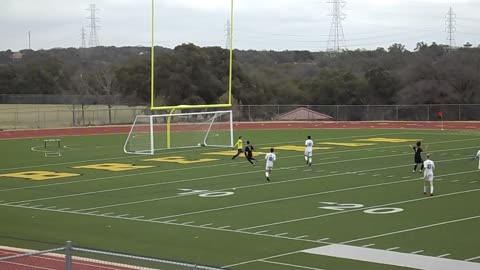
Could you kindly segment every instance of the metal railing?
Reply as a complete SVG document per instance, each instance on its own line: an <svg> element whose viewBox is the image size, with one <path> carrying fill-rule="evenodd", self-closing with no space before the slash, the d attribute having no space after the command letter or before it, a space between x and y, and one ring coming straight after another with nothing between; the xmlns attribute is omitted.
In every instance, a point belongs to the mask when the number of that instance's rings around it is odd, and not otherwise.
<svg viewBox="0 0 480 270"><path fill-rule="evenodd" d="M144 257L117 253L76 247L72 245L72 242L68 241L64 247L55 248L42 251L35 251L21 252L17 249L12 249L12 255L0 257L0 269L4 270L15 269L24 269L18 266L30 269L63 269L67 270L78 269L112 269L137 270L151 270L155 269L170 270L221 270L226 268L218 268L168 260Z"/></svg>
<svg viewBox="0 0 480 270"><path fill-rule="evenodd" d="M443 105L241 105L232 106L234 121L267 121L278 120L278 116L299 108L307 108L310 113L305 117L297 120L311 121L316 120L315 113L319 113L329 116L334 121L432 121L437 120L437 113L442 111L444 121L480 121L480 104L445 104ZM87 126L120 125L128 125L132 123L136 115L142 114L165 113L169 112L151 112L147 106L138 106L132 107L124 105L111 106L103 105L39 105L17 104L1 104L0 109L0 129L36 129Z"/></svg>

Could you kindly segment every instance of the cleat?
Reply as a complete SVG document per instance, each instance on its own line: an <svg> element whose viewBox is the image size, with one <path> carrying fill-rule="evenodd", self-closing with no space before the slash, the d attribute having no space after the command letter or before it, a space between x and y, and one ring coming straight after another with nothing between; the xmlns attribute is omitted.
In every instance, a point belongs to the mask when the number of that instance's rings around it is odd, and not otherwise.
<svg viewBox="0 0 480 270"><path fill-rule="evenodd" d="M422 194L426 195L428 193L425 192Z"/></svg>
<svg viewBox="0 0 480 270"><path fill-rule="evenodd" d="M270 181L269 177L266 177L267 181Z"/></svg>
<svg viewBox="0 0 480 270"><path fill-rule="evenodd" d="M431 195L430 193L430 196L434 196L433 192Z"/></svg>
<svg viewBox="0 0 480 270"><path fill-rule="evenodd" d="M417 171L413 170L412 173L415 173Z"/></svg>

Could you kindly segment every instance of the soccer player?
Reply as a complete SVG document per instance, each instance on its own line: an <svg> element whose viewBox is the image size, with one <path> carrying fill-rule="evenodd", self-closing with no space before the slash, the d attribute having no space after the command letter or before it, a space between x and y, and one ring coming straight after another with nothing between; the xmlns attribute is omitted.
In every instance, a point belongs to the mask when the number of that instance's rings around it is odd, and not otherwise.
<svg viewBox="0 0 480 270"><path fill-rule="evenodd" d="M273 167L274 161L276 161L276 156L274 153L274 148L271 148L270 151L270 153L267 153L265 157L266 163L266 173L265 173L267 181L270 181L270 178Z"/></svg>
<svg viewBox="0 0 480 270"><path fill-rule="evenodd" d="M250 141L247 141L247 144L244 150L244 153L247 160L249 162L253 165L254 165L254 162L251 160L256 160L253 156L254 147L250 143Z"/></svg>
<svg viewBox="0 0 480 270"><path fill-rule="evenodd" d="M239 156L243 151L243 143L242 136L239 136L239 137L236 143L233 147L234 150L236 146L237 148L237 154L232 157L232 160Z"/></svg>
<svg viewBox="0 0 480 270"><path fill-rule="evenodd" d="M480 149L474 157L474 159L479 159L479 164L478 168L480 171Z"/></svg>
<svg viewBox="0 0 480 270"><path fill-rule="evenodd" d="M421 164L420 172L421 174L424 168L423 160L421 154L423 151L423 149L421 147L421 142L419 141L415 144L417 145L412 146L413 151L415 152L414 156L414 160L415 164L414 168L412 172L415 173L419 164Z"/></svg>
<svg viewBox="0 0 480 270"><path fill-rule="evenodd" d="M305 142L305 149L304 154L307 165L310 166L312 165L312 156L313 146L314 144L311 138L311 136L307 136L307 140Z"/></svg>
<svg viewBox="0 0 480 270"><path fill-rule="evenodd" d="M425 169L424 174L424 194L427 194L427 182L429 183L430 187L430 196L433 196L434 190L433 182L434 176L433 172L435 168L435 165L433 161L431 159L430 161L430 156L428 153L426 156L426 160L423 164Z"/></svg>

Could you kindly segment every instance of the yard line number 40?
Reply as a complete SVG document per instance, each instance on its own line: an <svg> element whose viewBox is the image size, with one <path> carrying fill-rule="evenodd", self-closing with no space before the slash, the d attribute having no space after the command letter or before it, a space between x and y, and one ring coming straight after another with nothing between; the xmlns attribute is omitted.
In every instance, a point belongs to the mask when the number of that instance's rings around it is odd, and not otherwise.
<svg viewBox="0 0 480 270"><path fill-rule="evenodd" d="M336 211L342 211L359 209L365 207L363 204L347 203L325 202L320 202L320 204L325 205L318 208L322 209ZM377 208L367 209L363 211L364 213L369 214L393 214L398 213L404 211L404 209L400 208L393 208L388 207L384 208Z"/></svg>

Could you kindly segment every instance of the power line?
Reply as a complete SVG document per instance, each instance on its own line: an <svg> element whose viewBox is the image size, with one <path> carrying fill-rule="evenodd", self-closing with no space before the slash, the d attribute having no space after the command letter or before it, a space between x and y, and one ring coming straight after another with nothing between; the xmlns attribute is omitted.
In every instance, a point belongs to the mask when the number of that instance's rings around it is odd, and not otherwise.
<svg viewBox="0 0 480 270"><path fill-rule="evenodd" d="M346 18L344 13L341 10L346 6L346 2L342 0L332 0L326 3L333 3L333 10L331 15L332 17L331 30L330 28L329 40L327 44L327 52L339 53L342 49L346 49L345 39L343 30L342 21Z"/></svg>

